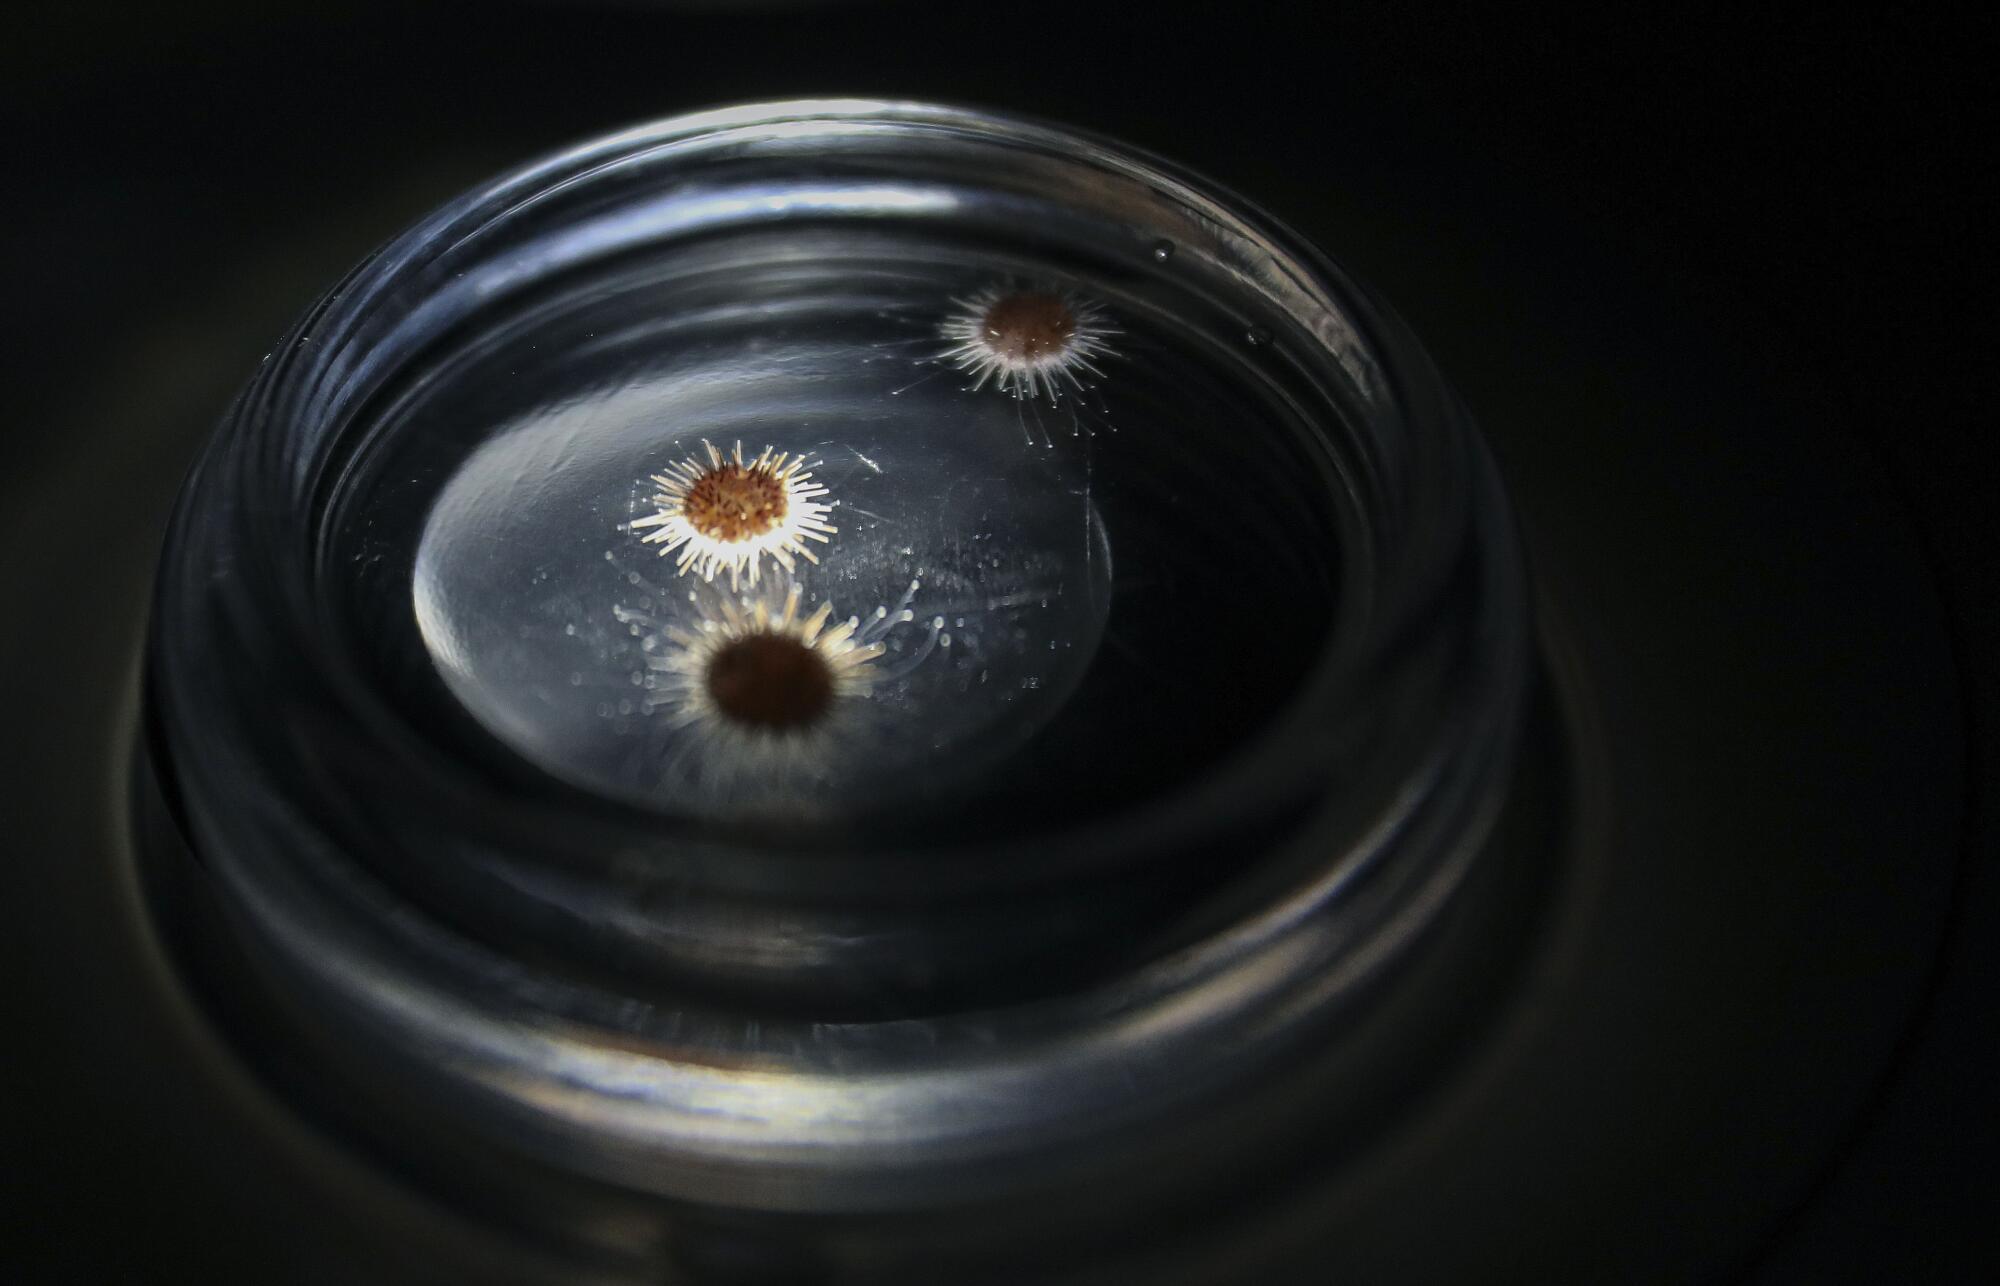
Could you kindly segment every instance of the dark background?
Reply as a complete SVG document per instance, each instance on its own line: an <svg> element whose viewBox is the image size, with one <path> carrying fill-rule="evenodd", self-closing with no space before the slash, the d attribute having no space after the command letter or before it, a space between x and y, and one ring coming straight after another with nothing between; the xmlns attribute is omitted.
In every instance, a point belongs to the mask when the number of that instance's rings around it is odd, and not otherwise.
<svg viewBox="0 0 2000 1286"><path fill-rule="evenodd" d="M161 424L212 417L292 314L369 247L462 185L568 139L695 106L754 97L888 93L1010 108L1099 129L1188 162L1308 230L1341 227L1336 253L1396 302L1478 409L1481 362L1534 336L1620 364L1637 353L1697 402L1707 377L1693 353L1823 410L1829 435L1854 436L1925 550L1953 639L1969 739L1966 840L1946 939L1911 946L1933 956L1931 996L1911 1011L1871 1104L1837 1142L1841 1157L1743 1270L1761 1282L2000 1279L2000 1093L2000 888L1991 817L2000 668L2000 587L1985 519L1994 495L1996 136L1984 93L1999 46L1991 19L1956 21L1888 7L1597 6L1469 13L1402 4L1298 6L1001 2L672 7L570 3L264 5L226 0L178 5L88 5L13 26L0 45L0 129L9 180L0 218L0 377L8 411L0 442L0 532L33 543L9 518L73 451L80 425L157 397ZM68 1171L43 1181L9 1155L11 1210L45 1253L76 1246L80 1219L108 1229L122 1217ZM30 1042L49 1017L36 977L7 977L10 1042ZM1448 303L1458 293L1521 330L1502 336L1468 329ZM104 495L104 523L157 522Z"/></svg>

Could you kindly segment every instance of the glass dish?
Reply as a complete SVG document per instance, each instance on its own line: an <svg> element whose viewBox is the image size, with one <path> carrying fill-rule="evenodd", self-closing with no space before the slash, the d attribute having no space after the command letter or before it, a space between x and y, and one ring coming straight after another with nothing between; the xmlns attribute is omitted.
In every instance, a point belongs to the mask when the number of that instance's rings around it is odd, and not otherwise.
<svg viewBox="0 0 2000 1286"><path fill-rule="evenodd" d="M147 666L149 751L181 841L150 857L189 970L267 1072L312 1112L427 1183L607 1254L651 1254L653 1221L714 1229L767 1218L754 1240L874 1273L992 1256L1053 1209L1076 1237L1130 1247L1156 1220L1373 1102L1360 1086L1402 1076L1365 1017L1399 978L1446 997L1480 958L1449 931L1509 798L1532 660L1523 569L1503 495L1473 427L1405 327L1330 261L1254 207L1167 163L1091 136L986 113L903 102L759 104L673 119L587 143L466 193L356 267L271 352L187 482L166 546Z"/></svg>

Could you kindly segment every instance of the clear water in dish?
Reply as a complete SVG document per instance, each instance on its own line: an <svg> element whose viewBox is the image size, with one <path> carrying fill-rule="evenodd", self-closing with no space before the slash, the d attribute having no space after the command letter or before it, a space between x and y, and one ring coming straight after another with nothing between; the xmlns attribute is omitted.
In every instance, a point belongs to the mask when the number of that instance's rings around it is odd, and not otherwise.
<svg viewBox="0 0 2000 1286"><path fill-rule="evenodd" d="M1174 786L1225 756L1278 708L1331 622L1340 575L1339 516L1311 417L1256 375L1273 356L1269 329L1180 293L1154 257L1133 265L1050 264L959 238L867 228L749 232L571 274L460 340L380 407L380 428L334 511L334 543L361 569L355 615L394 684L441 680L440 736L463 715L512 754L569 785L680 814L849 816L940 806L972 825L1095 810ZM795 584L802 616L824 602L882 647L838 721L781 746L689 711L663 659L732 606L780 605ZM653 478L709 444L807 456L837 531L790 575L765 557L757 590L683 573L631 524L655 511ZM945 355L956 300L1013 288L1061 291L1101 312L1108 352L1058 398L982 385Z"/></svg>

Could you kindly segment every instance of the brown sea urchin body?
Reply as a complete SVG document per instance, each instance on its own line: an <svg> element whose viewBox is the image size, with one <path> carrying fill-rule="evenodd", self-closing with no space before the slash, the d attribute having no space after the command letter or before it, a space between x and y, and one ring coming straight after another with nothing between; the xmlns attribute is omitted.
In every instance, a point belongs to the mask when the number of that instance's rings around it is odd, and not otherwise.
<svg viewBox="0 0 2000 1286"><path fill-rule="evenodd" d="M707 471L694 481L681 504L689 526L700 534L721 542L736 542L762 537L782 525L790 507L784 485L771 470L748 467L732 461Z"/></svg>
<svg viewBox="0 0 2000 1286"><path fill-rule="evenodd" d="M1062 354L1073 342L1077 327L1076 319L1068 305L1059 295L1045 291L1021 291L1002 296L986 310L983 322L985 340L1000 357L1019 363L1031 363Z"/></svg>
<svg viewBox="0 0 2000 1286"><path fill-rule="evenodd" d="M715 709L722 717L747 726L777 731L807 728L825 715L835 696L834 676L826 661L813 648L795 638L773 633L754 633L722 645L709 660L704 680Z"/></svg>

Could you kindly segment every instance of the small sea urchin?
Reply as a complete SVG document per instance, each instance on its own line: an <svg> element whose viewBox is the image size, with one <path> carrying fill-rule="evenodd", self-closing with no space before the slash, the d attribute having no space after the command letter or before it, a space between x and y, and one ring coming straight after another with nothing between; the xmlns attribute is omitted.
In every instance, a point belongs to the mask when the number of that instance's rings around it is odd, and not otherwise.
<svg viewBox="0 0 2000 1286"><path fill-rule="evenodd" d="M796 582L738 597L706 591L691 597L695 613L688 623L662 623L648 614L620 610L620 619L652 628L646 644L646 711L659 717L670 747L661 769L669 779L686 781L714 800L786 800L837 768L841 754L870 736L866 699L883 675L875 664L887 649L884 636L915 617L908 604L918 587L914 581L901 604L837 622L830 602L802 613L802 589ZM919 663L935 643L935 627L908 663Z"/></svg>
<svg viewBox="0 0 2000 1286"><path fill-rule="evenodd" d="M833 506L823 500L828 488L813 482L808 460L767 447L753 459L746 460L740 441L728 456L704 439L706 462L692 457L653 477L655 513L629 523L630 529L655 528L641 539L660 546L661 557L678 550L677 572L694 572L710 582L726 568L732 588L757 584L763 558L768 555L789 574L799 557L818 562L805 541L827 542L838 529L823 520Z"/></svg>
<svg viewBox="0 0 2000 1286"><path fill-rule="evenodd" d="M647 662L662 678L649 705L676 707L683 722L705 722L755 735L780 737L806 735L826 721L840 702L865 693L870 683L869 665L885 650L872 627L863 640L863 622L855 616L829 628L833 605L824 601L808 615L800 616L801 587L792 583L776 607L768 594L743 601L723 598L714 612L702 614L693 630L671 625L663 633L670 647ZM886 622L891 614L884 608L869 625ZM903 609L893 623L911 620L911 611Z"/></svg>
<svg viewBox="0 0 2000 1286"><path fill-rule="evenodd" d="M940 326L938 333L952 344L938 356L974 378L974 390L991 382L1014 397L1032 400L1046 394L1051 403L1060 399L1064 382L1078 392L1084 388L1083 375L1103 376L1097 361L1114 353L1109 339L1117 332L1099 305L1069 290L989 286L971 295L952 299L953 309Z"/></svg>

